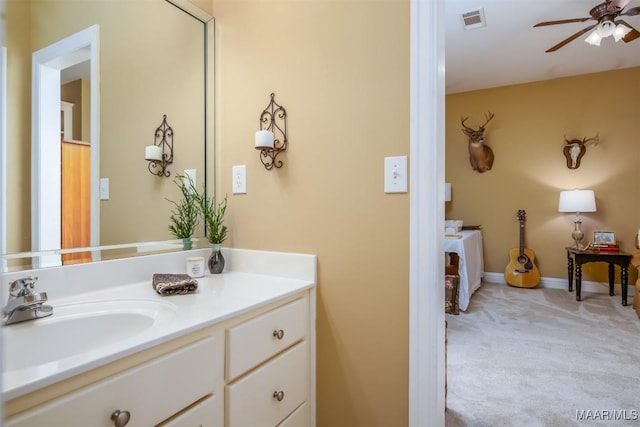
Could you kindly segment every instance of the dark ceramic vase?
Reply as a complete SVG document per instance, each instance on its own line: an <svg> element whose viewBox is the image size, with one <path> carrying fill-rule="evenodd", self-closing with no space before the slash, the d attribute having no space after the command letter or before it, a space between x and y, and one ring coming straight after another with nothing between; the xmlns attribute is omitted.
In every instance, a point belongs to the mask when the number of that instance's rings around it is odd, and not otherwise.
<svg viewBox="0 0 640 427"><path fill-rule="evenodd" d="M208 262L208 267L211 274L219 274L223 271L225 264L225 260L221 252L221 244L212 244L212 251L209 257Z"/></svg>

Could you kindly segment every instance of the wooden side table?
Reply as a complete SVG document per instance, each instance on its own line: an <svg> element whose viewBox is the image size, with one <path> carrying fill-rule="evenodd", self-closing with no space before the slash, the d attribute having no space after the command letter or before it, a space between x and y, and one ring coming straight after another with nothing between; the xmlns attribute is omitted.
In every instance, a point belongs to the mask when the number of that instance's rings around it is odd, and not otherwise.
<svg viewBox="0 0 640 427"><path fill-rule="evenodd" d="M640 290L640 277L637 278L636 285L636 292L634 296L633 303L633 307L637 314L640 319L640 293L637 291ZM636 269L640 270L640 250L633 252L633 257L631 263Z"/></svg>
<svg viewBox="0 0 640 427"><path fill-rule="evenodd" d="M621 267L621 281L622 305L627 306L628 278L628 269L632 255L623 251L611 252L602 252L594 250L581 250L571 247L566 247L568 264L568 290L573 291L572 286L574 270L574 263L575 265L576 301L581 301L582 264L593 262L608 262L609 286L609 295L614 296L614 286L615 264Z"/></svg>

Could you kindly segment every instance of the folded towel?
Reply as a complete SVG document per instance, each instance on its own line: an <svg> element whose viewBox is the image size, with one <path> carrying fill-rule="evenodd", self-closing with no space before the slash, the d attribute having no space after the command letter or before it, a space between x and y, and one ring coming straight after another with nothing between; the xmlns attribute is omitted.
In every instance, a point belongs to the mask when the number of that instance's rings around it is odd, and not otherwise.
<svg viewBox="0 0 640 427"><path fill-rule="evenodd" d="M198 282L186 274L154 274L153 276L152 285L158 294L165 296L179 294L186 294L195 292L197 290Z"/></svg>

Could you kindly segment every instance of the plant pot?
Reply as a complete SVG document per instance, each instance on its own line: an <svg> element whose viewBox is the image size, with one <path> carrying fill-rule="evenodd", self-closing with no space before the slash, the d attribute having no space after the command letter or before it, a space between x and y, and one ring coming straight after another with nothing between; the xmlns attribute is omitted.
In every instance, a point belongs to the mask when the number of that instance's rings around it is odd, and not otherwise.
<svg viewBox="0 0 640 427"><path fill-rule="evenodd" d="M211 244L212 250L211 254L208 260L208 267L211 274L217 274L222 273L225 265L225 260L221 252L221 244Z"/></svg>
<svg viewBox="0 0 640 427"><path fill-rule="evenodd" d="M183 250L191 250L192 248L192 239L190 238L183 238L182 240L183 246Z"/></svg>

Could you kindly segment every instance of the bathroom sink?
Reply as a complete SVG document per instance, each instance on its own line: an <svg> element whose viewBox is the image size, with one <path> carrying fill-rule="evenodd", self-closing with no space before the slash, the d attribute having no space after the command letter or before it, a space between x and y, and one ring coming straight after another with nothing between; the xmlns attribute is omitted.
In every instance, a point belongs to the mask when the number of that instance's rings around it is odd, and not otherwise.
<svg viewBox="0 0 640 427"><path fill-rule="evenodd" d="M150 300L111 300L59 305L53 304L53 316L2 327L4 372L36 367L58 361L122 342L161 325L174 317L176 309L172 303Z"/></svg>

